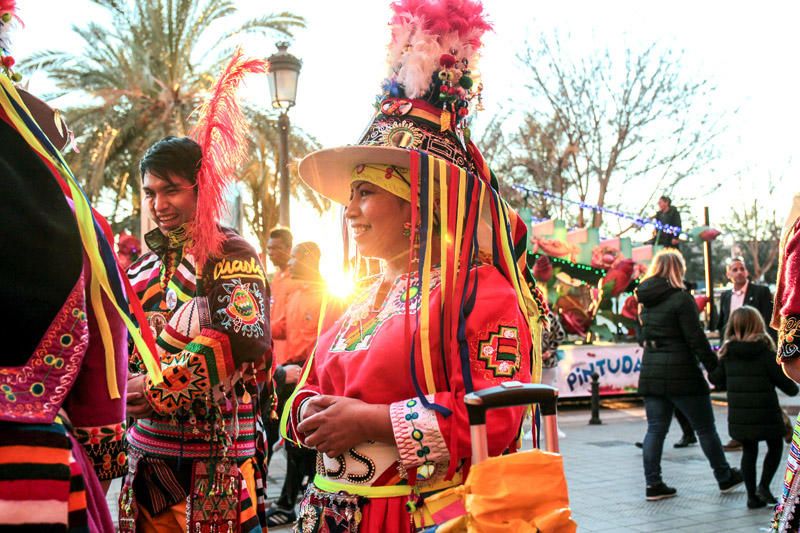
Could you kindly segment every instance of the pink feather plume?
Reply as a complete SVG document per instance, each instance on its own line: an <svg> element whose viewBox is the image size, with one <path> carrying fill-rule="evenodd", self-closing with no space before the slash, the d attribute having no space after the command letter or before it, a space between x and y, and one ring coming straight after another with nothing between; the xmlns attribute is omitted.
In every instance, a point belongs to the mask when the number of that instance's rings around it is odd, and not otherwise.
<svg viewBox="0 0 800 533"><path fill-rule="evenodd" d="M430 87L432 74L439 68L439 59L442 53L452 54L459 60L466 59L470 69L474 65L483 34L492 28L485 18L482 4L477 0L398 0L390 5L394 13L390 21L392 39L388 47L389 75L404 87L406 95L411 98L422 97Z"/></svg>
<svg viewBox="0 0 800 533"><path fill-rule="evenodd" d="M478 40L485 31L491 30L491 26L484 17L482 4L476 0L399 0L391 5L394 15L390 21L390 25L401 25L409 19L417 18L423 21L422 31L435 35L442 35L452 32L456 32L463 36L469 33L478 32Z"/></svg>
<svg viewBox="0 0 800 533"><path fill-rule="evenodd" d="M266 72L266 60L243 58L241 49L237 49L231 60L214 86L208 100L198 109L199 117L191 135L202 148L202 160L197 181L198 192L197 215L194 222L192 251L200 267L210 257L218 257L222 251L223 236L218 224L224 206L223 197L224 190L232 181L239 166L247 156L247 124L236 96L238 87L246 74Z"/></svg>

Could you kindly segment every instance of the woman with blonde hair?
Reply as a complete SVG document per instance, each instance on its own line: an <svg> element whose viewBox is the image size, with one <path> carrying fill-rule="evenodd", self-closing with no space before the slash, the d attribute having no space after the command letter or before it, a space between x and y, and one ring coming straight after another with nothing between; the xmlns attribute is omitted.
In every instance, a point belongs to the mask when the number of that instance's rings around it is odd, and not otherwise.
<svg viewBox="0 0 800 533"><path fill-rule="evenodd" d="M684 414L697 434L701 447L711 466L720 490L727 493L742 482L741 472L728 464L716 429L708 386L701 369L701 364L709 373L716 368L717 362L702 327L694 300L685 289L683 278L686 269L683 257L677 250L665 249L656 254L643 280L635 292L641 308L640 317L644 347L638 392L644 397L648 426L643 445L643 460L646 482L646 500L653 501L675 496L677 491L663 482L661 474L661 458L664 441L675 409Z"/></svg>
<svg viewBox="0 0 800 533"><path fill-rule="evenodd" d="M774 358L776 349L759 311L751 306L742 306L732 313L725 332L726 341L720 350L720 364L710 377L718 388L727 388L728 408L728 426L731 437L742 443L741 469L748 495L747 508L757 508L778 503L768 488L780 464L783 448L784 422L775 387L792 396L798 394L798 386L782 372ZM759 441L766 441L767 445L760 482L756 486L756 465Z"/></svg>

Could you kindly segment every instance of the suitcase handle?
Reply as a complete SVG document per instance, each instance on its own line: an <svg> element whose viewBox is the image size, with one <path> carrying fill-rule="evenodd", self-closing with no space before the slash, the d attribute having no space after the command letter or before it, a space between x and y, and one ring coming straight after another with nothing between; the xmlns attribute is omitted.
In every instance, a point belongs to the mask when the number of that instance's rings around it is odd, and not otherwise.
<svg viewBox="0 0 800 533"><path fill-rule="evenodd" d="M470 425L482 425L486 423L486 411L490 409L535 404L539 404L543 416L552 416L557 414L558 389L547 385L527 383L522 383L518 381L509 381L497 386L472 392L464 396L464 400L467 409Z"/></svg>

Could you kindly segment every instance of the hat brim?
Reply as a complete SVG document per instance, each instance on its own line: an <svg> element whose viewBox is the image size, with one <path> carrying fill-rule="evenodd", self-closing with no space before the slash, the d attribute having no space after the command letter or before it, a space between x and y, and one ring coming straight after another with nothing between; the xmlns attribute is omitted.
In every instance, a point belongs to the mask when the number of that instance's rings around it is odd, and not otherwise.
<svg viewBox="0 0 800 533"><path fill-rule="evenodd" d="M67 123L57 114L55 110L42 100L20 87L16 87L17 91L36 122L54 146L61 151L66 147L69 141ZM57 120L61 124L56 124Z"/></svg>
<svg viewBox="0 0 800 533"><path fill-rule="evenodd" d="M410 152L404 148L373 146L345 146L320 150L309 154L300 161L298 171L301 179L310 187L323 196L342 205L349 203L351 178L354 170L359 164L383 164L406 168L410 167Z"/></svg>
<svg viewBox="0 0 800 533"><path fill-rule="evenodd" d="M298 165L298 172L302 180L310 187L327 198L344 206L350 202L350 188L353 170L360 164L383 164L406 168L410 167L411 151L401 148L377 146L346 146L334 148L324 149L312 153L303 158ZM490 250L492 218L487 201L483 201L478 228L478 241L481 249Z"/></svg>

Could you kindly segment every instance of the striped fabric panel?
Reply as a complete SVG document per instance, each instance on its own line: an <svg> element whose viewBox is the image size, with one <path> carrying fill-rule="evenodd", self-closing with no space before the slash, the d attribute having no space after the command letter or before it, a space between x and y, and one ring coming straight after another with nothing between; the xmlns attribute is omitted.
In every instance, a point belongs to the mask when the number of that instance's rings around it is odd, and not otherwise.
<svg viewBox="0 0 800 533"><path fill-rule="evenodd" d="M69 533L89 533L87 511L87 504L85 486L80 466L70 454L70 490L68 502Z"/></svg>
<svg viewBox="0 0 800 533"><path fill-rule="evenodd" d="M179 265L174 274L169 285L175 286L178 291L180 297L181 292L185 295L186 299L181 301L186 301L195 295L196 289L196 275L194 267L189 261L188 259L184 258Z"/></svg>
<svg viewBox="0 0 800 533"><path fill-rule="evenodd" d="M175 459L181 456L188 458L203 458L209 455L208 434L202 430L195 435L196 427L187 422L183 423L176 421L153 419L140 419L129 431L127 437L128 443L131 447L148 455L165 459ZM227 456L236 459L243 459L254 456L255 450L255 423L251 404L239 404L239 435L227 452ZM224 426L229 435L233 436L233 413L223 411Z"/></svg>
<svg viewBox="0 0 800 533"><path fill-rule="evenodd" d="M132 287L141 301L144 311L163 310L165 294L161 287L161 259L153 254L149 254L153 256L139 265L135 265L128 270L128 274ZM195 296L196 290L196 276L194 267L188 258L183 258L170 279L167 287L176 293L179 304L185 303Z"/></svg>
<svg viewBox="0 0 800 533"><path fill-rule="evenodd" d="M192 341L192 337L187 336L182 334L169 324L167 324L162 331L156 340L156 343L168 353L175 354L184 349L188 343Z"/></svg>
<svg viewBox="0 0 800 533"><path fill-rule="evenodd" d="M144 287L151 279L159 277L157 275L160 263L160 259L152 252L145 255L132 265L128 269L127 273L130 283L137 293L139 292L138 286L144 284ZM154 270L156 274L153 274Z"/></svg>
<svg viewBox="0 0 800 533"><path fill-rule="evenodd" d="M198 336L190 343L186 346L185 351L205 356L210 380L212 386L225 381L229 378L235 369L229 338L226 334L210 328L204 328Z"/></svg>
<svg viewBox="0 0 800 533"><path fill-rule="evenodd" d="M70 442L64 427L58 418L54 424L32 425L8 423L0 423L0 533L11 532L51 532L88 533L86 502L82 473L79 466L72 457Z"/></svg>

